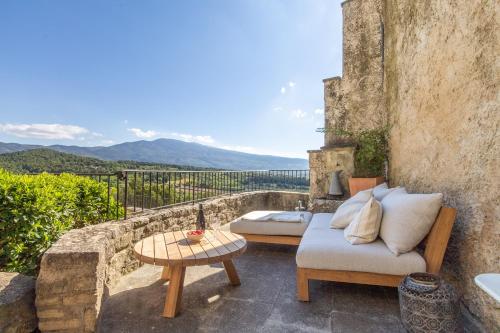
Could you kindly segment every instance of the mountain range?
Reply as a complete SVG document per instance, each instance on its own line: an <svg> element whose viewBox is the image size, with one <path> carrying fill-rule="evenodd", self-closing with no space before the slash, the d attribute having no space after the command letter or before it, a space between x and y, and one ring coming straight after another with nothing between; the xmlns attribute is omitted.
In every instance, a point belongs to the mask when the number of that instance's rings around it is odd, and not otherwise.
<svg viewBox="0 0 500 333"><path fill-rule="evenodd" d="M308 163L307 159L281 157L277 156L251 154L217 148L190 142L171 139L159 139L152 141L142 141L127 142L110 146L83 147L79 146L53 145L48 146L13 143L0 143L0 154L43 148L65 153L111 161L131 161L157 163L176 165L182 165L195 167L237 170L293 169L308 169Z"/></svg>

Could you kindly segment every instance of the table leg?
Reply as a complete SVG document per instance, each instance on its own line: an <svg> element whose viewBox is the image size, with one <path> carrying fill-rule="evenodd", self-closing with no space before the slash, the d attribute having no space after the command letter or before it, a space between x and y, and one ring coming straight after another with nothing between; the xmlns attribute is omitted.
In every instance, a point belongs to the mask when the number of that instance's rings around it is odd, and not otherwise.
<svg viewBox="0 0 500 333"><path fill-rule="evenodd" d="M167 292L163 316L169 318L174 318L179 312L181 303L183 287L184 279L186 269L187 268L179 265L169 267L170 275L170 280Z"/></svg>
<svg viewBox="0 0 500 333"><path fill-rule="evenodd" d="M161 278L163 280L168 281L170 278L170 270L168 266L164 266L162 271Z"/></svg>
<svg viewBox="0 0 500 333"><path fill-rule="evenodd" d="M241 284L240 281L240 280L235 267L231 259L226 261L223 261L223 264L228 277L232 285L237 286Z"/></svg>

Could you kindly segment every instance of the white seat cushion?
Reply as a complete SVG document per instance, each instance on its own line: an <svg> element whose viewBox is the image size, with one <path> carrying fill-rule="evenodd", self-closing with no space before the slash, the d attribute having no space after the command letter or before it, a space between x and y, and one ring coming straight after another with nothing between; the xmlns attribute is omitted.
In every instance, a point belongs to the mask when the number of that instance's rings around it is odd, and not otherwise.
<svg viewBox="0 0 500 333"><path fill-rule="evenodd" d="M405 275L414 272L426 272L426 264L424 258L414 250L410 252L397 256L393 254L380 238L371 243L356 245L352 245L344 239L343 230L329 228L329 223L333 214L315 214L303 236L302 240L299 246L296 257L297 266L303 268L366 272L396 275Z"/></svg>
<svg viewBox="0 0 500 333"><path fill-rule="evenodd" d="M288 222L267 220L267 215L274 213L280 213L277 211L256 211L246 214L231 222L229 228L231 232L245 234L275 235L294 236L302 236L307 228L313 214L309 212L303 212L303 221L299 222ZM257 216L262 216L263 220L259 220Z"/></svg>

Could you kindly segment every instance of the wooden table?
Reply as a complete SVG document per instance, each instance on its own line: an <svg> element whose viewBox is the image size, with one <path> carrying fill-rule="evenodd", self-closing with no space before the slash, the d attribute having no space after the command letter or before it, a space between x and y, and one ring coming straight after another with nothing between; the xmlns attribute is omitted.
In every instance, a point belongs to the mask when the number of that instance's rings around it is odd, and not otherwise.
<svg viewBox="0 0 500 333"><path fill-rule="evenodd" d="M184 277L187 266L196 266L222 262L228 277L232 285L240 285L240 281L234 265L231 259L243 253L246 249L246 241L242 236L226 231L221 231L215 232L211 230L207 230L203 239L199 242L193 242L187 239L186 234L187 231L180 231L161 233L146 238L138 242L134 247L134 253L137 259L145 263L163 266L162 279L169 280L169 286L167 292L163 315L164 317L173 318L179 312L182 296Z"/></svg>

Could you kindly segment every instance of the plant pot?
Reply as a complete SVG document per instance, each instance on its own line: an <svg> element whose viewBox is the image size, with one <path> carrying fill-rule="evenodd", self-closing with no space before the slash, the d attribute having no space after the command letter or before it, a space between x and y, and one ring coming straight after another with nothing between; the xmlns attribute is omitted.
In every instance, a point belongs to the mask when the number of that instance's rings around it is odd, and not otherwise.
<svg viewBox="0 0 500 333"><path fill-rule="evenodd" d="M384 182L385 181L384 177L380 176L381 177L362 178L358 178L350 177L348 180L349 185L350 195L353 196L359 192L368 189L372 188Z"/></svg>

